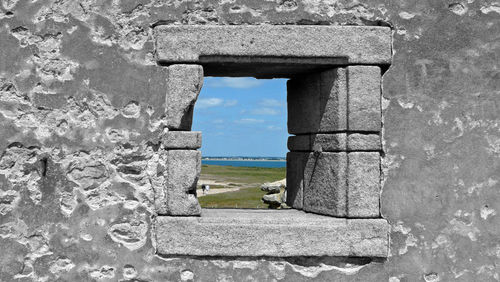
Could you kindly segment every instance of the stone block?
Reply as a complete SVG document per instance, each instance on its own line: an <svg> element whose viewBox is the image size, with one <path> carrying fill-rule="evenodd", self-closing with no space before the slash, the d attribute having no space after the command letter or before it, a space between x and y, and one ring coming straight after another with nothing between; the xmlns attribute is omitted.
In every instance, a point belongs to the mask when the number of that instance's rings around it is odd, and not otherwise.
<svg viewBox="0 0 500 282"><path fill-rule="evenodd" d="M347 216L351 218L375 218L380 217L380 161L380 154L377 152L353 152L348 154L349 161L348 164L348 183Z"/></svg>
<svg viewBox="0 0 500 282"><path fill-rule="evenodd" d="M304 171L304 189L303 210L320 214L341 217L347 216L347 178L347 154L343 152L338 153L324 152L322 153L312 153L308 154L307 161Z"/></svg>
<svg viewBox="0 0 500 282"><path fill-rule="evenodd" d="M195 215L200 215L201 209L196 196L196 186L201 170L201 152L194 150L172 150L167 152L165 171L165 176L166 203L165 212L169 215L180 215L184 216Z"/></svg>
<svg viewBox="0 0 500 282"><path fill-rule="evenodd" d="M346 139L347 137L345 133L340 133L336 134L312 134L293 136L288 137L288 149L292 151L306 151L331 152L346 151Z"/></svg>
<svg viewBox="0 0 500 282"><path fill-rule="evenodd" d="M392 48L391 28L386 27L364 26L348 26L280 25L202 25L164 25L155 27L157 59L160 63L168 64L182 62L202 63L204 58L217 57L244 57L293 58L302 57L313 58L319 61L328 58L346 58L346 64L391 64Z"/></svg>
<svg viewBox="0 0 500 282"><path fill-rule="evenodd" d="M375 66L348 66L348 97L348 107L349 111L348 116L348 131L374 131L379 132L381 129L381 71L379 67Z"/></svg>
<svg viewBox="0 0 500 282"><path fill-rule="evenodd" d="M318 73L307 75L289 80L287 84L288 118L288 130L290 134L304 134L325 132L344 131L347 129L347 98L346 71L342 68L336 68Z"/></svg>
<svg viewBox="0 0 500 282"><path fill-rule="evenodd" d="M296 210L245 210L223 209L204 209L201 217L182 217L160 216L156 218L156 238L157 254L168 257L183 256L219 256L260 257L264 256L273 257L310 256L320 257L324 256L339 257L388 257L388 243L389 225L385 219L343 219L306 213Z"/></svg>
<svg viewBox="0 0 500 282"><path fill-rule="evenodd" d="M287 146L290 151L312 151L311 148L312 148L311 143L311 135L307 134L308 135L288 136Z"/></svg>
<svg viewBox="0 0 500 282"><path fill-rule="evenodd" d="M347 129L347 99L348 94L347 89L347 73L345 68L338 68L321 72L320 77L320 97L319 104L320 102L319 111L320 114L319 121L320 119L319 132L330 132Z"/></svg>
<svg viewBox="0 0 500 282"><path fill-rule="evenodd" d="M167 127L170 129L190 131L191 129L194 105L197 99L203 83L203 68L199 65L172 65L168 67L166 99L166 110Z"/></svg>
<svg viewBox="0 0 500 282"><path fill-rule="evenodd" d="M187 131L167 131L162 134L162 144L163 148L168 149L197 149L201 147L202 140L202 136L201 132Z"/></svg>
<svg viewBox="0 0 500 282"><path fill-rule="evenodd" d="M287 195L286 202L287 205L296 209L303 209L303 195L304 175L304 171L307 160L309 153L287 152L286 181L287 185L286 190Z"/></svg>
<svg viewBox="0 0 500 282"><path fill-rule="evenodd" d="M382 151L381 140L380 135L376 134L364 134L355 133L351 134L348 134L347 139L347 151Z"/></svg>
<svg viewBox="0 0 500 282"><path fill-rule="evenodd" d="M261 191L267 192L269 194L278 194L281 192L281 188L285 186L283 185L278 185L270 183L265 183L260 186Z"/></svg>
<svg viewBox="0 0 500 282"><path fill-rule="evenodd" d="M310 75L306 75L300 78L291 79L287 81L287 97L288 117L287 121L288 127L288 133L293 134L309 133L311 132L315 133L319 131L320 103L320 79L319 75L314 74Z"/></svg>

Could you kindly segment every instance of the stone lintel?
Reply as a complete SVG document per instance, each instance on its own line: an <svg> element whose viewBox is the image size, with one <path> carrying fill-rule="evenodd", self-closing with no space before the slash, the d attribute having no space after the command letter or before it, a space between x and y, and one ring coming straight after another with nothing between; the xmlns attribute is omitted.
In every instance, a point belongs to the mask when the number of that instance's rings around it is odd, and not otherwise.
<svg viewBox="0 0 500 282"><path fill-rule="evenodd" d="M259 210L203 209L201 217L182 217L160 216L156 218L156 236L157 254L165 256L252 256L282 257L305 256L380 257L385 258L388 254L388 245L389 225L385 219L344 219L311 214L296 210L281 210L277 211Z"/></svg>
<svg viewBox="0 0 500 282"><path fill-rule="evenodd" d="M190 63L201 64L205 66L205 75L223 75L220 68L211 68L213 63L217 64L224 63L225 75L232 75L241 76L242 73L234 72L232 65L245 64L247 69L251 68L252 64L259 64L261 69L267 64L275 66L269 70L276 73L276 66L283 66L291 68L295 65L315 66L356 64L373 65L387 65L391 63L392 50L391 43L391 31L390 27L358 26L317 26L283 25L235 26L185 25L181 26L166 25L155 27L157 59L161 64Z"/></svg>

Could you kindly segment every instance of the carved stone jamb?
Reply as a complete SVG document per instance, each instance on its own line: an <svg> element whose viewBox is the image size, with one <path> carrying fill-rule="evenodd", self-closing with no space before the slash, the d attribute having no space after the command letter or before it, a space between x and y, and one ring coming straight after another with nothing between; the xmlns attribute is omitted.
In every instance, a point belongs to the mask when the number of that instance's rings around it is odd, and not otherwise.
<svg viewBox="0 0 500 282"><path fill-rule="evenodd" d="M199 65L177 64L168 67L165 113L166 127L161 140L164 152L163 177L164 182L162 191L155 191L155 202L157 213L161 215L190 216L197 216L201 214L201 208L196 196L196 188L201 169L201 152L196 150L201 147L201 132L191 132L194 105L201 89L203 82L203 68Z"/></svg>
<svg viewBox="0 0 500 282"><path fill-rule="evenodd" d="M349 66L345 68L338 68L292 79L288 83L288 123L289 133L299 135L289 137L289 148L292 152L288 154L287 161L290 166L287 170L287 203L292 207L306 211L339 217L356 218L380 218L380 159L381 143L380 139L381 125L381 69L376 66Z"/></svg>

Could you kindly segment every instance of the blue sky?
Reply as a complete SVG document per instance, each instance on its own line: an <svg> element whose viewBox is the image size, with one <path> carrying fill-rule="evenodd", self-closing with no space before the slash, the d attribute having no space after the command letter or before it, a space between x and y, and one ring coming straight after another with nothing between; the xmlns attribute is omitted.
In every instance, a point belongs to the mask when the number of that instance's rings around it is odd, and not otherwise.
<svg viewBox="0 0 500 282"><path fill-rule="evenodd" d="M195 105L192 131L202 131L202 138L203 142L201 150L203 156L256 156L285 157L287 151L286 142L288 136L287 132L286 93L286 79L257 80L253 78L205 77L203 88Z"/></svg>

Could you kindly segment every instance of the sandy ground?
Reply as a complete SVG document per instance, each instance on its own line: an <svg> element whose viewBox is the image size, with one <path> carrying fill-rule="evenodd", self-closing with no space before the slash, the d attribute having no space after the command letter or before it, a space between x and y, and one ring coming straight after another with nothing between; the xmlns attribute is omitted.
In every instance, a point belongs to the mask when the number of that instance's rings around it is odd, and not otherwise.
<svg viewBox="0 0 500 282"><path fill-rule="evenodd" d="M206 195L218 194L219 193L232 192L237 191L250 185L246 184L232 183L237 185L239 186L233 187L228 187L230 183L215 181L217 180L202 179L198 181L198 184L226 186L226 187L228 188L223 188L211 189L203 194L203 192L201 188L197 188L197 197L202 197ZM282 184L286 186L286 178L281 180L270 183L273 185L280 185ZM251 186L255 187L256 186L252 184L249 186Z"/></svg>

